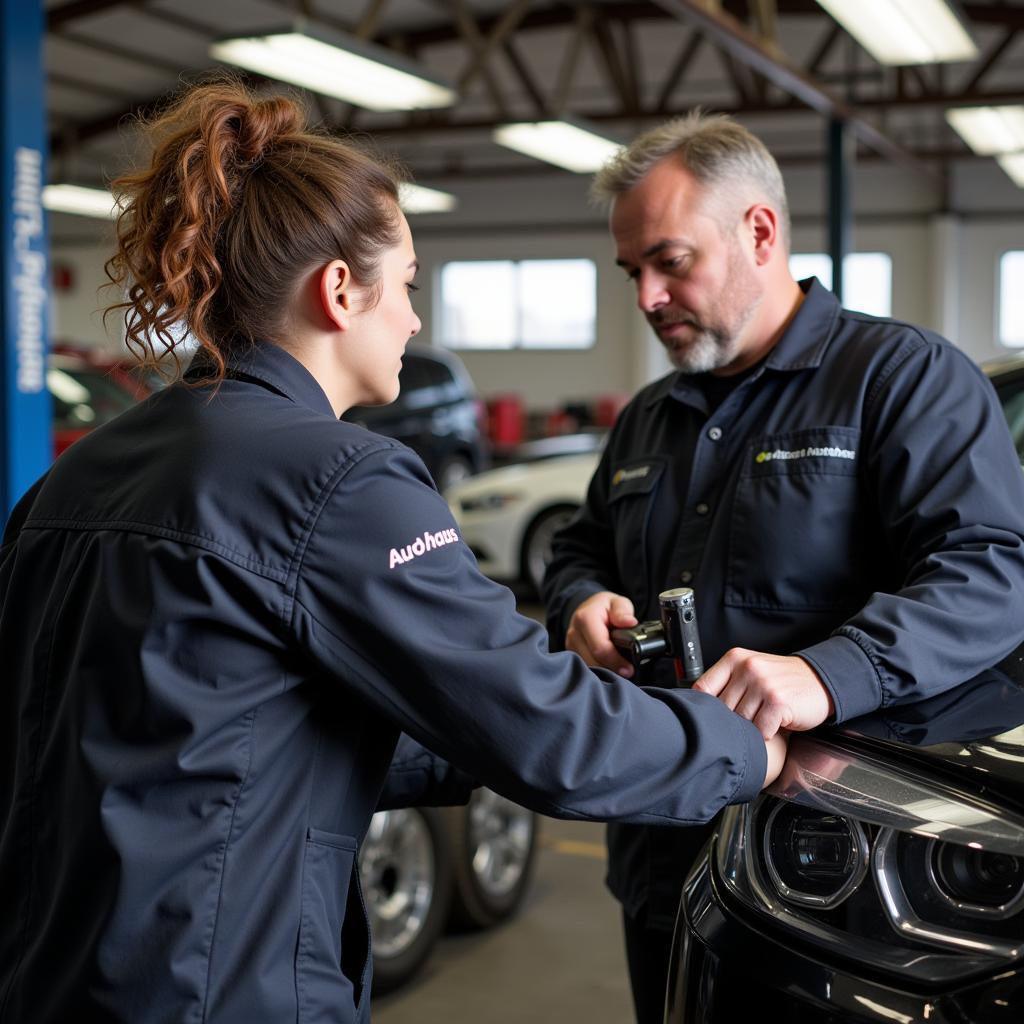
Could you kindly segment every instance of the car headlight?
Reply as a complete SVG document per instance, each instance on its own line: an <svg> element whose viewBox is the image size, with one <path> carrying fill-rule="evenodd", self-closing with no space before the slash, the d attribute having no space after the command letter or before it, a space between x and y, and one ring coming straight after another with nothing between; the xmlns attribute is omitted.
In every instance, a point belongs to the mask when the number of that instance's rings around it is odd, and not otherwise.
<svg viewBox="0 0 1024 1024"><path fill-rule="evenodd" d="M968 916L999 920L1012 916L1024 901L1024 859L1012 855L939 843L929 839L925 844L924 854L927 872L931 887L953 909Z"/></svg>
<svg viewBox="0 0 1024 1024"><path fill-rule="evenodd" d="M521 500L522 495L514 492L505 493L499 492L492 492L486 494L468 497L463 497L458 499L460 510L465 513L501 510Z"/></svg>
<svg viewBox="0 0 1024 1024"><path fill-rule="evenodd" d="M999 969L1024 956L1024 820L1014 813L865 755L851 753L822 740L803 737L792 741L787 774L793 781L785 799L765 793L750 805L727 808L714 845L712 863L718 885L766 923L839 958L866 963L879 970L934 984Z"/></svg>
<svg viewBox="0 0 1024 1024"><path fill-rule="evenodd" d="M869 853L867 836L860 822L842 816L811 811L794 804L780 802L769 812L765 825L763 857L771 882L787 902L805 906L827 908L839 905L861 882L868 869Z"/></svg>

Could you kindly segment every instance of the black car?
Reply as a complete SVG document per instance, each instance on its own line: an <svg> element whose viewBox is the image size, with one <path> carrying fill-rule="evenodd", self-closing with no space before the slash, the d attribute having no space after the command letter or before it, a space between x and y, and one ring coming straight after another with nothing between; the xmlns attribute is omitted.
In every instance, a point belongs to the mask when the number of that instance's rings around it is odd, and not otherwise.
<svg viewBox="0 0 1024 1024"><path fill-rule="evenodd" d="M361 424L375 432L393 437L407 445L420 455L441 491L486 467L488 460L487 449L482 428L483 408L475 393L471 379L460 360L449 352L423 346L409 346L403 357L403 365L399 375L400 395L391 405L372 407L355 407L344 414L344 419Z"/></svg>
<svg viewBox="0 0 1024 1024"><path fill-rule="evenodd" d="M995 669L935 698L793 739L782 778L750 805L728 808L712 842L687 881L677 924L665 1020L725 1024L751 1019L822 1024L911 1024L1007 1024L1024 1020L1024 720L1024 650L1020 650Z"/></svg>
<svg viewBox="0 0 1024 1024"><path fill-rule="evenodd" d="M726 809L715 835L687 879L676 925L666 1007L668 1024L726 1024L751 1019L803 1024L1009 1024L1024 1021L1024 646L997 667L937 697L792 738L784 775L752 804ZM988 368L1024 463L1024 360Z"/></svg>

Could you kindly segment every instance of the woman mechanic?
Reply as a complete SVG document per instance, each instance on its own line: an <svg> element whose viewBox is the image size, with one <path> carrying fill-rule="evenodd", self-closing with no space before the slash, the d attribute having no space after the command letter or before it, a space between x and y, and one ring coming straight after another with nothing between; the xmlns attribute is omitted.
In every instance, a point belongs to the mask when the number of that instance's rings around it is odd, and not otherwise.
<svg viewBox="0 0 1024 1024"><path fill-rule="evenodd" d="M183 379L74 445L16 506L0 549L0 658L6 682L0 707L0 1020L7 1023L367 1021L371 960L355 860L372 812L398 802L465 800L470 777L539 812L564 817L674 824L708 820L723 804L748 800L778 773L785 749L707 694L639 689L568 654L547 654L542 628L516 613L511 593L482 576L420 460L400 444L338 419L349 406L394 401L403 349L421 325L409 302L417 263L392 172L346 143L305 130L299 108L287 98L257 99L232 82L195 87L148 127L150 166L114 182L123 206L108 275L124 289L128 345L152 361L158 343L174 352L173 326L184 322L200 349ZM424 746L392 764L401 732Z"/></svg>

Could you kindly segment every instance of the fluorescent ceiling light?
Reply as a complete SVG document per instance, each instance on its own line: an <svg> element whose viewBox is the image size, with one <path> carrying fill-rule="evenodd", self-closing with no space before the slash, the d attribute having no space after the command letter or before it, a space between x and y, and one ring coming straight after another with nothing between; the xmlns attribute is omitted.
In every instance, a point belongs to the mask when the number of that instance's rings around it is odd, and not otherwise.
<svg viewBox="0 0 1024 1024"><path fill-rule="evenodd" d="M217 60L240 67L375 111L394 111L438 108L454 104L458 94L451 86L426 74L418 65L385 48L340 33L330 32L302 23L298 28L260 35L232 38L212 43L209 53Z"/></svg>
<svg viewBox="0 0 1024 1024"><path fill-rule="evenodd" d="M951 108L945 114L947 121L968 144L975 153L986 156L1024 151L1024 106L1009 105L995 107Z"/></svg>
<svg viewBox="0 0 1024 1024"><path fill-rule="evenodd" d="M455 196L446 192L410 183L401 183L399 187L399 202L402 209L406 214L421 214L426 213L449 212L455 208L457 201Z"/></svg>
<svg viewBox="0 0 1024 1024"><path fill-rule="evenodd" d="M44 187L42 193L42 204L48 210L106 219L115 217L119 209L113 196L108 190L84 187L68 184L53 184Z"/></svg>
<svg viewBox="0 0 1024 1024"><path fill-rule="evenodd" d="M906 65L970 60L978 56L978 49L955 13L943 0L818 0L819 4L880 63L887 65Z"/></svg>
<svg viewBox="0 0 1024 1024"><path fill-rule="evenodd" d="M996 158L998 164L1018 187L1024 188L1024 153L1017 153L1015 154L1001 155Z"/></svg>
<svg viewBox="0 0 1024 1024"><path fill-rule="evenodd" d="M522 153L578 173L594 173L619 151L620 145L576 123L565 120L512 123L500 126L493 131L493 138L495 142Z"/></svg>

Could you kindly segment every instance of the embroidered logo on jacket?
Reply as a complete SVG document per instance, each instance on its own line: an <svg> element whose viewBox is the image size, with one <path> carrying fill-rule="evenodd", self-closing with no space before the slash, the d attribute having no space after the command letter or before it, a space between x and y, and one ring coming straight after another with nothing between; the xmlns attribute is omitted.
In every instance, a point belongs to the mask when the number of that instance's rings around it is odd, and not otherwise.
<svg viewBox="0 0 1024 1024"><path fill-rule="evenodd" d="M435 533L427 532L403 548L391 548L389 555L389 569L393 569L397 566L408 562L422 555L428 551L459 541L459 533L453 529L446 529Z"/></svg>
<svg viewBox="0 0 1024 1024"><path fill-rule="evenodd" d="M856 451L835 447L806 447L801 449L787 450L778 449L771 451L759 451L755 457L755 462L760 463L771 461L794 460L817 457L837 458L851 460L856 459Z"/></svg>
<svg viewBox="0 0 1024 1024"><path fill-rule="evenodd" d="M647 476L652 468L649 464L631 469L620 469L612 476L612 485L616 486L622 483L630 480L643 478Z"/></svg>

